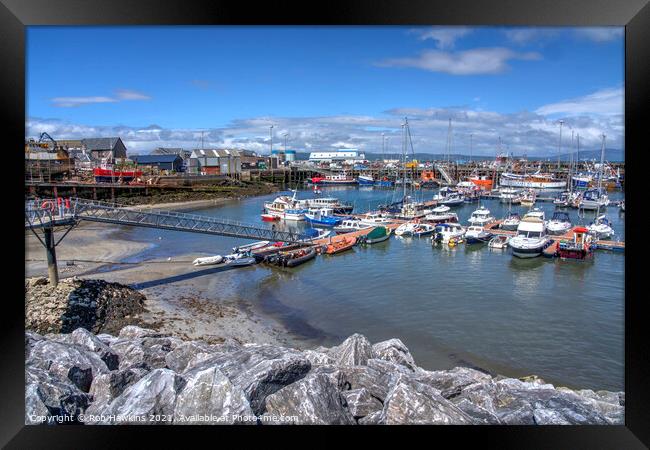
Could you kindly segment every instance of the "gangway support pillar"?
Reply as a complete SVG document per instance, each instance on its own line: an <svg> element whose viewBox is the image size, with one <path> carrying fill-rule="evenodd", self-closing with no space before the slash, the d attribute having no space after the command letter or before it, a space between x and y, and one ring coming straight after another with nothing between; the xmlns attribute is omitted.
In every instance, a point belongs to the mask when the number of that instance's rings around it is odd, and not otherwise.
<svg viewBox="0 0 650 450"><path fill-rule="evenodd" d="M54 238L53 233L53 229L50 227L48 227L43 229L46 252L47 255L48 273L50 283L53 287L57 287L59 281Z"/></svg>

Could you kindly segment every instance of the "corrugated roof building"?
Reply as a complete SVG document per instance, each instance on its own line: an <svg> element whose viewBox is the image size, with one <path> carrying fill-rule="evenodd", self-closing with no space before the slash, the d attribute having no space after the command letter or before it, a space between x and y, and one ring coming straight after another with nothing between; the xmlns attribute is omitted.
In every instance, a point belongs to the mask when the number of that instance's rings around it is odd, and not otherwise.
<svg viewBox="0 0 650 450"><path fill-rule="evenodd" d="M183 160L179 154L164 154L162 155L133 155L131 158L134 162L140 166L156 167L161 170L167 170L177 172L182 171Z"/></svg>
<svg viewBox="0 0 650 450"><path fill-rule="evenodd" d="M227 175L237 174L241 173L241 155L238 150L224 149L198 149L193 151L190 157L190 162L189 169L190 173L216 175L220 174Z"/></svg>

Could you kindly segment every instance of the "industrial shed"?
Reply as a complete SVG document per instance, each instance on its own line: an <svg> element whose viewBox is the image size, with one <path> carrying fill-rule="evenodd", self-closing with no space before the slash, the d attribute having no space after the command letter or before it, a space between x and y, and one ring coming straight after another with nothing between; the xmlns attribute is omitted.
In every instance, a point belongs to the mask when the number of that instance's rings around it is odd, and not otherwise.
<svg viewBox="0 0 650 450"><path fill-rule="evenodd" d="M176 154L162 155L132 155L131 158L138 166L142 166L155 167L161 170L165 170L177 172L181 171L183 164L183 160L180 155Z"/></svg>

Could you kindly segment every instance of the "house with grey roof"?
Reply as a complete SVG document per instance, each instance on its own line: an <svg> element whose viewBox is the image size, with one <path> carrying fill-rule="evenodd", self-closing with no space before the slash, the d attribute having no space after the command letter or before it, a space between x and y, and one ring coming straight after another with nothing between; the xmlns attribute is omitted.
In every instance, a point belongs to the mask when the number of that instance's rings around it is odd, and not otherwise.
<svg viewBox="0 0 650 450"><path fill-rule="evenodd" d="M127 150L120 137L109 137L105 138L92 138L82 139L82 143L90 157L95 161L99 161L107 159L111 161L127 157Z"/></svg>

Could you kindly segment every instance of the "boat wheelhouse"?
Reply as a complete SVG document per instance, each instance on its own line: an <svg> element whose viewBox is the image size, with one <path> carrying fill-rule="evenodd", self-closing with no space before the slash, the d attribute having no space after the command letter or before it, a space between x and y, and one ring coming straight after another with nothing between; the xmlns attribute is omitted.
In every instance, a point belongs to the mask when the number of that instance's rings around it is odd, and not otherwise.
<svg viewBox="0 0 650 450"><path fill-rule="evenodd" d="M372 228L373 225L369 225L361 222L361 220L357 219L346 219L332 229L337 233L340 234L357 231L365 229Z"/></svg>
<svg viewBox="0 0 650 450"><path fill-rule="evenodd" d="M469 225L474 225L483 226L494 221L495 219L491 214L490 210L482 206L473 212L468 220Z"/></svg>
<svg viewBox="0 0 650 450"><path fill-rule="evenodd" d="M432 209L430 213L424 216L424 220L428 222L435 223L454 222L458 222L458 217L456 213L450 212L450 206L442 205Z"/></svg>
<svg viewBox="0 0 650 450"><path fill-rule="evenodd" d="M587 228L579 226L572 229L572 237L569 239L563 239L559 241L557 253L559 257L563 259L575 259L582 260L590 258L593 256L593 239Z"/></svg>

